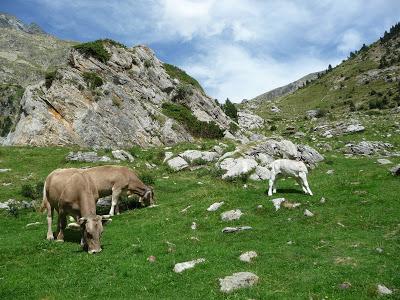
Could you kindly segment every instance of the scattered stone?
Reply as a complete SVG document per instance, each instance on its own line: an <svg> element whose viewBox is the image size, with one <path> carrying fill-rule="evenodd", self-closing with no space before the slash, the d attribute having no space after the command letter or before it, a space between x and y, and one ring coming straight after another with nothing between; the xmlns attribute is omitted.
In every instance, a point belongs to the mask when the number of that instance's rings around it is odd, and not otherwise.
<svg viewBox="0 0 400 300"><path fill-rule="evenodd" d="M277 108L279 107L274 106L273 107L272 106L270 110L272 111L270 112L277 113L281 112L281 109Z"/></svg>
<svg viewBox="0 0 400 300"><path fill-rule="evenodd" d="M241 219L239 218L244 214L238 209L234 210L227 211L221 214L221 219L224 221L229 221Z"/></svg>
<svg viewBox="0 0 400 300"><path fill-rule="evenodd" d="M13 184L10 182L6 183L2 183L3 186L9 186Z"/></svg>
<svg viewBox="0 0 400 300"><path fill-rule="evenodd" d="M259 278L258 276L250 272L239 272L229 276L224 277L226 278L219 279L220 287L220 291L225 293L229 293L235 290L252 286L258 282Z"/></svg>
<svg viewBox="0 0 400 300"><path fill-rule="evenodd" d="M342 282L344 283L339 284L339 288L342 289L349 289L351 287L351 283L347 282Z"/></svg>
<svg viewBox="0 0 400 300"><path fill-rule="evenodd" d="M41 222L35 222L33 223L29 223L25 226L27 227L36 226L42 224Z"/></svg>
<svg viewBox="0 0 400 300"><path fill-rule="evenodd" d="M330 175L334 174L334 170L332 169L329 170L325 173L329 175Z"/></svg>
<svg viewBox="0 0 400 300"><path fill-rule="evenodd" d="M196 161L206 162L210 162L214 161L218 159L220 155L216 152L207 151L191 150L187 150L182 153L179 154L180 158L181 157L192 164L198 162Z"/></svg>
<svg viewBox="0 0 400 300"><path fill-rule="evenodd" d="M191 227L192 230L196 230L197 228L197 223L196 222L192 222Z"/></svg>
<svg viewBox="0 0 400 300"><path fill-rule="evenodd" d="M257 209L262 209L263 207L263 205L259 205L258 204Z"/></svg>
<svg viewBox="0 0 400 300"><path fill-rule="evenodd" d="M0 202L0 209L4 209L9 210L15 208L21 209L32 208L35 206L36 202L34 201L29 202L24 200L22 201L18 201L14 199L10 199L4 202Z"/></svg>
<svg viewBox="0 0 400 300"><path fill-rule="evenodd" d="M204 258L194 260L185 262L175 264L174 268L174 272L179 273L180 273L188 269L194 268L196 264L202 263L206 261Z"/></svg>
<svg viewBox="0 0 400 300"><path fill-rule="evenodd" d="M382 253L385 251L381 248L379 247L375 249L378 253Z"/></svg>
<svg viewBox="0 0 400 300"><path fill-rule="evenodd" d="M312 212L307 209L305 209L304 214L304 216L309 217L313 217L314 215Z"/></svg>
<svg viewBox="0 0 400 300"><path fill-rule="evenodd" d="M208 210L209 212L218 210L224 203L223 201L221 202L216 202L211 205L207 208L207 212Z"/></svg>
<svg viewBox="0 0 400 300"><path fill-rule="evenodd" d="M400 176L400 165L398 165L390 169L391 174L394 176Z"/></svg>
<svg viewBox="0 0 400 300"><path fill-rule="evenodd" d="M250 230L253 228L249 226L241 226L239 227L227 227L223 228L222 233L232 233L240 231L249 230Z"/></svg>
<svg viewBox="0 0 400 300"><path fill-rule="evenodd" d="M288 245L290 245L294 244L294 242L290 240L290 241L287 242Z"/></svg>
<svg viewBox="0 0 400 300"><path fill-rule="evenodd" d="M133 162L134 161L134 157L128 152L124 150L113 150L112 153L113 157L118 160L125 161Z"/></svg>
<svg viewBox="0 0 400 300"><path fill-rule="evenodd" d="M146 162L145 161L145 165L147 169L153 169L157 168L157 165L152 163Z"/></svg>
<svg viewBox="0 0 400 300"><path fill-rule="evenodd" d="M156 257L152 255L148 257L147 260L148 261L151 263L154 263L156 261Z"/></svg>
<svg viewBox="0 0 400 300"><path fill-rule="evenodd" d="M345 145L344 152L348 154L361 155L370 155L377 154L388 155L390 154L389 149L393 148L393 145L389 143L386 143L378 141L362 141L361 143L355 144L350 143Z"/></svg>
<svg viewBox="0 0 400 300"><path fill-rule="evenodd" d="M0 173L3 173L11 171L11 169L0 169Z"/></svg>
<svg viewBox="0 0 400 300"><path fill-rule="evenodd" d="M326 201L327 200L323 197L321 197L320 202L322 204L324 204Z"/></svg>
<svg viewBox="0 0 400 300"><path fill-rule="evenodd" d="M167 161L168 166L173 170L175 171L179 171L188 167L189 165L183 158L179 157L175 157Z"/></svg>
<svg viewBox="0 0 400 300"><path fill-rule="evenodd" d="M254 159L245 158L239 157L241 158L227 158L220 163L219 166L222 170L226 170L227 171L222 177L222 179L228 179L237 177L251 172L258 164Z"/></svg>
<svg viewBox="0 0 400 300"><path fill-rule="evenodd" d="M392 294L392 290L391 290L384 285L382 284L378 284L377 289L379 295L388 295Z"/></svg>
<svg viewBox="0 0 400 300"><path fill-rule="evenodd" d="M282 204L282 206L289 209L293 209L298 207L302 204L300 203L293 203L286 200L286 202L285 200Z"/></svg>
<svg viewBox="0 0 400 300"><path fill-rule="evenodd" d="M244 262L248 262L249 264L253 258L257 257L257 253L254 251L247 251L249 252L242 253L239 258L240 260Z"/></svg>
<svg viewBox="0 0 400 300"><path fill-rule="evenodd" d="M183 213L186 213L189 208L191 208L192 205L190 205L186 207L179 212Z"/></svg>
<svg viewBox="0 0 400 300"><path fill-rule="evenodd" d="M174 152L165 152L165 157L163 161L163 163L167 161L171 158L172 158L174 154L172 153Z"/></svg>
<svg viewBox="0 0 400 300"><path fill-rule="evenodd" d="M345 133L352 133L361 132L365 130L365 127L360 124L352 124L346 127L348 128L345 129Z"/></svg>
<svg viewBox="0 0 400 300"><path fill-rule="evenodd" d="M274 206L276 210L276 211L280 209L281 204L285 201L285 198L278 198L270 200L272 201Z"/></svg>
<svg viewBox="0 0 400 300"><path fill-rule="evenodd" d="M109 157L105 156L98 156L97 152L92 151L90 152L83 152L79 151L75 153L70 151L66 158L66 160L72 161L89 162L110 162L111 160Z"/></svg>
<svg viewBox="0 0 400 300"><path fill-rule="evenodd" d="M382 165L392 164L392 162L390 160L386 159L378 159L377 162Z"/></svg>

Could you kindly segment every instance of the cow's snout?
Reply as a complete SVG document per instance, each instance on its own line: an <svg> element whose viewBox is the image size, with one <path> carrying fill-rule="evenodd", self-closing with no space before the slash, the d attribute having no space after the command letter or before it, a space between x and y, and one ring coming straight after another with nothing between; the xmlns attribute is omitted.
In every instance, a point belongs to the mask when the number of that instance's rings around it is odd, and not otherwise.
<svg viewBox="0 0 400 300"><path fill-rule="evenodd" d="M89 254L93 254L100 253L102 250L102 248L98 248L100 249L93 249L88 251Z"/></svg>

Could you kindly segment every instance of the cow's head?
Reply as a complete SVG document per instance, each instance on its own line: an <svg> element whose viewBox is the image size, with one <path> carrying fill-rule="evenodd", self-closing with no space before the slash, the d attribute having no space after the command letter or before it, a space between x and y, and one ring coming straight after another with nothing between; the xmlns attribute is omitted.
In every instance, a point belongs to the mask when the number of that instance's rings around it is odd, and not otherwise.
<svg viewBox="0 0 400 300"><path fill-rule="evenodd" d="M78 219L78 223L81 227L82 231L82 235L83 247L86 248L89 254L92 254L100 252L102 250L100 240L103 230L103 223L109 219L109 216L102 216L96 215L94 216L82 217Z"/></svg>

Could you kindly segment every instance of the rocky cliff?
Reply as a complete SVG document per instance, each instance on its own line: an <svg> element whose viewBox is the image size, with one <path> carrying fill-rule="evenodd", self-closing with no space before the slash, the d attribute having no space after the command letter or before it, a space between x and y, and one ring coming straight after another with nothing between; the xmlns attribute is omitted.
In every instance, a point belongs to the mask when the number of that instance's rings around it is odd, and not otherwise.
<svg viewBox="0 0 400 300"><path fill-rule="evenodd" d="M83 147L122 148L137 145L142 147L171 144L184 141L190 141L192 137L187 127L167 116L162 103L177 103L189 109L198 120L209 122L213 121L222 129L226 129L232 121L225 115L218 105L200 89L184 83L168 74L163 63L157 59L152 50L144 46L128 48L113 41L101 41L105 57L98 57L92 53L72 48L65 63L39 83L27 87L20 103L20 112L11 131L2 143L9 145L33 145L37 146L60 145L78 145Z"/></svg>

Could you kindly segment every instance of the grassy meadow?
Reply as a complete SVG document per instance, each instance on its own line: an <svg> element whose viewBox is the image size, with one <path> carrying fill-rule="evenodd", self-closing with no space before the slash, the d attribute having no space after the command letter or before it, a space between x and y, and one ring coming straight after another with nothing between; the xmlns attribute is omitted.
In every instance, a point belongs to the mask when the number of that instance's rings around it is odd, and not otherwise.
<svg viewBox="0 0 400 300"><path fill-rule="evenodd" d="M377 284L383 284L395 292L387 298L399 298L400 276L399 240L400 232L399 178L389 175L388 166L376 165L376 158L346 158L340 153L325 153L326 160L309 173L309 182L315 196L305 196L291 179L278 182L278 195L271 197L265 196L267 182L236 182L223 182L211 167L173 173L161 164L164 149L143 150L135 149L136 161L130 164L140 175L153 180L158 207L128 210L115 217L105 228L102 239L103 251L97 255L89 255L80 249L78 232L67 231L64 243L46 241L46 216L32 209L19 210L17 215L4 211L0 212L0 299L128 299L364 299L377 298ZM2 147L0 151L0 168L12 168L10 172L0 174L0 202L12 198L22 201L21 186L25 184L37 185L55 168L85 166L92 164L66 162L65 157L70 149L56 148ZM218 279L242 271L251 271L261 278L256 286L229 294L219 292ZM180 274L172 272L175 263L191 260L205 257L206 262ZM289 201L302 203L299 208L275 210L270 199L284 196ZM220 212L240 208L244 214L239 221L225 222L220 219ZM253 230L227 234L220 232L225 226L252 225ZM238 258L241 252L255 250L259 255L250 263L241 262ZM224 205L216 212L206 212L207 207L217 201L225 201ZM145 161L160 164L156 170L146 170ZM350 289L341 289L339 285L345 282L351 283ZM314 213L314 217L304 217L305 208ZM181 145L173 149L174 153L190 145ZM41 222L38 226L25 227L32 222ZM192 221L197 223L197 230L191 230ZM155 263L146 259L152 255L156 257ZM390 158L393 162L400 163L400 158ZM335 170L331 176L325 173L330 169ZM325 203L319 202L322 197L326 199Z"/></svg>

